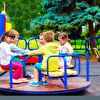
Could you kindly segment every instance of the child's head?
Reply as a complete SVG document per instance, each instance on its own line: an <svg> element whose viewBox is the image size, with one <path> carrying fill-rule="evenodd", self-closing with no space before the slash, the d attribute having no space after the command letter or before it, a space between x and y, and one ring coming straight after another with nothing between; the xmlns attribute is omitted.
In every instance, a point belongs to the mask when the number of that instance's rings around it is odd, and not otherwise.
<svg viewBox="0 0 100 100"><path fill-rule="evenodd" d="M15 35L13 31L11 30L9 31L4 34L3 35L0 40L1 41L3 41L9 44L12 43L13 43L14 39L15 39Z"/></svg>
<svg viewBox="0 0 100 100"><path fill-rule="evenodd" d="M16 30L12 29L11 31L13 31L11 32L15 34L15 37L13 42L15 45L18 40L19 34Z"/></svg>
<svg viewBox="0 0 100 100"><path fill-rule="evenodd" d="M53 42L54 40L54 33L51 31L46 31L48 32L44 32L43 35L43 39L44 43Z"/></svg>
<svg viewBox="0 0 100 100"><path fill-rule="evenodd" d="M62 32L58 37L58 38L60 45L64 45L65 43L69 41L68 36L66 32Z"/></svg>

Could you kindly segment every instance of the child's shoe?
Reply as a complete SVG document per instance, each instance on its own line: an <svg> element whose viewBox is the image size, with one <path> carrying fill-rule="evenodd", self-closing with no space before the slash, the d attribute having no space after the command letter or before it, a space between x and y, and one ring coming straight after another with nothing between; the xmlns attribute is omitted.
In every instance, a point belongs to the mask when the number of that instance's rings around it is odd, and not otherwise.
<svg viewBox="0 0 100 100"><path fill-rule="evenodd" d="M30 79L32 78L32 76L28 74L27 74L23 77Z"/></svg>
<svg viewBox="0 0 100 100"><path fill-rule="evenodd" d="M17 79L12 79L12 83L15 84L19 84L21 82Z"/></svg>
<svg viewBox="0 0 100 100"><path fill-rule="evenodd" d="M47 85L49 83L45 80L41 80L40 83L42 85Z"/></svg>
<svg viewBox="0 0 100 100"><path fill-rule="evenodd" d="M35 86L34 87L40 86L40 83L33 80L29 82L30 87L31 86Z"/></svg>
<svg viewBox="0 0 100 100"><path fill-rule="evenodd" d="M17 79L21 82L19 83L25 83L29 82L29 80L25 78L24 78Z"/></svg>

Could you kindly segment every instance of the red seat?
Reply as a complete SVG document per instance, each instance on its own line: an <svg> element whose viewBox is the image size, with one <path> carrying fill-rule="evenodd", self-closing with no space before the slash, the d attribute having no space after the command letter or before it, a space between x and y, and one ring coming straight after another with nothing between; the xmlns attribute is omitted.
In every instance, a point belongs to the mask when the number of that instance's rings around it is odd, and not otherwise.
<svg viewBox="0 0 100 100"><path fill-rule="evenodd" d="M33 56L25 61L27 62L25 63L30 64L34 64L38 62L39 61L38 56ZM25 57L21 57L19 58L23 60L24 58Z"/></svg>

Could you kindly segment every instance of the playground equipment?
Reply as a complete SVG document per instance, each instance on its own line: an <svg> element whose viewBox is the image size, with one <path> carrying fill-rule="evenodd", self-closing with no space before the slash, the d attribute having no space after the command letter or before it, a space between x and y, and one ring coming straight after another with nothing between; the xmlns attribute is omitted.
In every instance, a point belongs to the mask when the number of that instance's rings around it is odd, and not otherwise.
<svg viewBox="0 0 100 100"><path fill-rule="evenodd" d="M94 53L98 61L100 61L100 53L99 55L100 47L100 36L97 36L90 38L86 40L85 44L85 48L86 52L89 56ZM91 44L94 45L94 42L96 47L95 46L92 51L91 47Z"/></svg>
<svg viewBox="0 0 100 100"><path fill-rule="evenodd" d="M48 56L47 63L47 72L40 72L40 80L43 75L49 76L48 77L48 85L46 86L35 87L31 87L27 84L29 83L16 84L12 84L12 62L15 57L19 57L17 56L12 57L11 61L10 62L9 81L8 78L1 78L3 74L4 74L9 71L5 71L1 69L3 73L0 74L0 91L12 93L25 94L56 94L71 93L83 90L86 90L90 85L91 84L89 78L89 60L87 55L83 54L78 54L74 53L70 55L66 54L53 55L49 57ZM60 69L55 72L50 72L48 71L49 67L48 64L50 58L52 58L53 57L63 57L64 61L64 69L62 70ZM19 42L23 41L24 41L25 46L21 48L26 49L33 50L38 49L39 45L37 42L38 37L36 37L30 38L28 42L24 38L20 37L19 38L20 41L19 40L17 44L19 47L21 43ZM71 74L71 72L69 73L68 69L66 67L66 56L72 56L74 59L74 68L73 68L72 72L74 72L73 70L76 69L77 71L77 73ZM81 69L81 56L84 56L86 59L86 78L84 79L80 77ZM27 61L31 62L31 64L34 59L35 56L38 60L34 63L39 62L43 61L42 60L41 55L37 56L35 55L31 57L30 57L23 55L21 59L23 59L23 62L27 62ZM3 20L1 20L2 22L2 27L0 31L0 37L5 31L5 19L3 14ZM31 47L30 43L35 43L32 41L35 41L37 47ZM7 26L11 27L9 29L13 28L9 25ZM9 82L10 79L10 84ZM1 21L0 23L1 25ZM75 48L76 50L76 47ZM32 60L29 60L30 59Z"/></svg>
<svg viewBox="0 0 100 100"><path fill-rule="evenodd" d="M12 24L7 22L6 25L6 27L5 32L6 32L12 29Z"/></svg>
<svg viewBox="0 0 100 100"><path fill-rule="evenodd" d="M4 14L0 14L0 37L3 33L4 35L5 29L5 18Z"/></svg>
<svg viewBox="0 0 100 100"><path fill-rule="evenodd" d="M24 94L58 94L67 93L71 93L83 90L85 90L90 86L89 75L89 60L87 55L83 54L71 54L73 55L59 54L61 55L50 56L47 61L47 72L40 72L40 78L44 75L48 76L48 85L46 86L35 87L31 87L27 84L29 83L17 84L12 84L12 61L14 58L14 57L11 59L10 64L10 72L9 70L10 76L9 74L10 84L8 78L1 78L3 74L4 74L9 71L3 71L5 72L1 73L0 82L0 91L13 93ZM48 65L49 59L52 57L63 57L64 61L64 69L62 70L58 70L55 72L49 72L48 69ZM29 50L33 50L38 49L39 44L37 42L38 37L36 37L30 38L28 42L24 38L20 37L19 38L20 42L19 40L17 44L19 47L22 41L23 41L25 45L23 45L25 46L21 48L25 49L28 48ZM66 66L66 64L65 60L66 60L65 56L73 56L74 58L74 69L72 70L77 69L77 74L71 75L73 74L70 74L68 70L67 70L65 66ZM80 77L79 78L81 71L80 71L81 69L81 63L80 65L81 56L84 56L86 59L86 79L84 79ZM21 59L23 59L24 62L26 62L30 59L32 60L28 61L31 63L34 59L34 57L37 57L38 60L34 63L39 62L43 61L42 60L41 55L37 56L35 55L31 57L28 57L23 55ZM30 44L34 43L35 42L37 47L32 47Z"/></svg>
<svg viewBox="0 0 100 100"><path fill-rule="evenodd" d="M48 57L47 62L47 72L40 72L40 78L44 75L48 76L48 85L46 86L42 86L42 85L38 87L31 87L27 84L29 83L16 84L12 84L12 61L15 57L19 57L17 56L15 56L11 59L10 64L10 71L9 76L10 82L9 84L9 80L6 78L1 79L0 77L0 90L5 92L21 94L57 94L70 93L74 93L78 91L82 91L87 89L90 85L91 84L89 78L89 60L87 55L85 54L80 54L74 53L70 55L66 54L52 55ZM60 69L54 72L50 72L48 71L49 67L48 63L50 58L52 58L53 57L63 57L64 63L64 68L65 69L61 70ZM78 64L74 64L77 66L75 66L75 70L78 72L76 74L72 69L72 75L70 71L70 74L68 70L66 67L66 56L71 56L77 58L77 61L74 61ZM85 66L86 70L86 75L85 79L84 79L80 77L81 69L81 56L84 56L86 59L86 64ZM29 57L24 57L26 58L22 61L26 61L28 58ZM24 54L23 56L25 56Z"/></svg>
<svg viewBox="0 0 100 100"><path fill-rule="evenodd" d="M29 38L28 42L25 38L21 37L20 36L16 45L20 48L24 49L25 50L26 49L31 50L35 50L39 48L39 45L37 41L38 41L39 37L38 36L34 36L36 37ZM32 56L34 57L30 57L26 62L28 64L34 64L38 62L39 62L39 60L38 56ZM19 57L22 59L24 59L24 57ZM24 46L21 45L22 43L23 45ZM33 44L35 45L32 45Z"/></svg>

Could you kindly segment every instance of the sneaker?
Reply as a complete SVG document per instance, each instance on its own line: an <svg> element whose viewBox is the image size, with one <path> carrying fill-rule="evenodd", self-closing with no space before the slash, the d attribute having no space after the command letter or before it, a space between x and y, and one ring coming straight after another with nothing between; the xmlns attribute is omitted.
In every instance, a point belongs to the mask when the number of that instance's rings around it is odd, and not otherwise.
<svg viewBox="0 0 100 100"><path fill-rule="evenodd" d="M12 79L12 83L15 84L19 84L21 82L17 79Z"/></svg>
<svg viewBox="0 0 100 100"><path fill-rule="evenodd" d="M37 86L35 87L40 86L40 83L35 81L34 81L30 81L29 84L31 86Z"/></svg>
<svg viewBox="0 0 100 100"><path fill-rule="evenodd" d="M42 85L47 85L49 83L45 80L41 80L40 83Z"/></svg>
<svg viewBox="0 0 100 100"><path fill-rule="evenodd" d="M32 78L32 76L28 74L27 74L23 77L28 78L30 78L28 79Z"/></svg>
<svg viewBox="0 0 100 100"><path fill-rule="evenodd" d="M25 78L17 79L21 82L19 83L25 83L29 82L29 80Z"/></svg>

